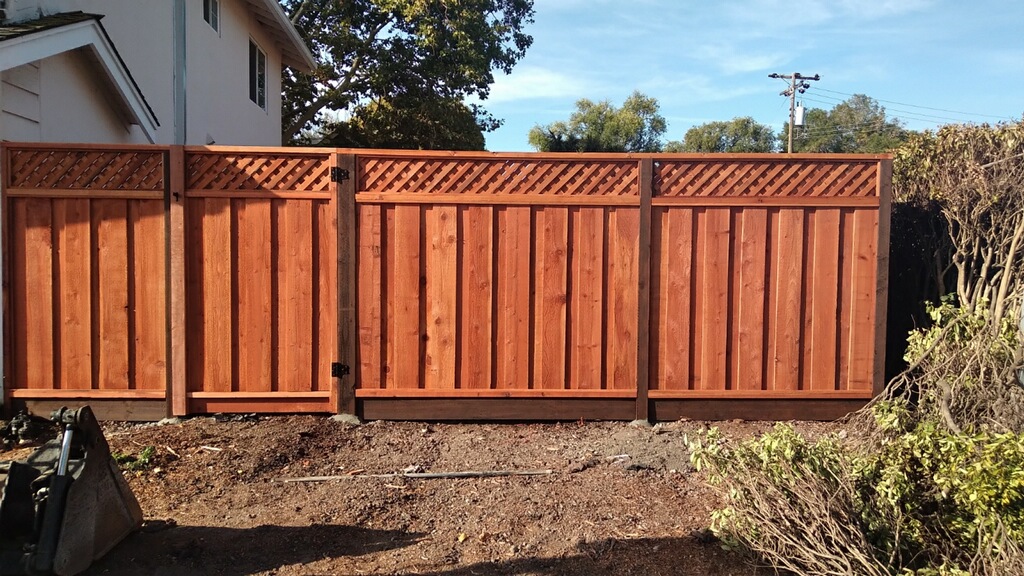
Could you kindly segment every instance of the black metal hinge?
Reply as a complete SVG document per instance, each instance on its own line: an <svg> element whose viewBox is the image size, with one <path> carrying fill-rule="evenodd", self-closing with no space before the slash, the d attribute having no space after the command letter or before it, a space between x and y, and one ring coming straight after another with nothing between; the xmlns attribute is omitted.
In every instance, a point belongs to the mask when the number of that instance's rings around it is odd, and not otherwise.
<svg viewBox="0 0 1024 576"><path fill-rule="evenodd" d="M331 180L334 182L341 182L350 178L350 174L348 169L337 167L331 167Z"/></svg>
<svg viewBox="0 0 1024 576"><path fill-rule="evenodd" d="M349 365L336 362L331 363L331 377L341 378L340 377L348 376L351 372Z"/></svg>

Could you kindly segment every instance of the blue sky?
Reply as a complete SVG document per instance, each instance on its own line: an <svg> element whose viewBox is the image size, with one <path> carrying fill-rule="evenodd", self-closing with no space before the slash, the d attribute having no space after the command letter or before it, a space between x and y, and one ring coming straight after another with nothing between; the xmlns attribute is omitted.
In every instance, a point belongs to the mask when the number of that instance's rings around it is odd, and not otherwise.
<svg viewBox="0 0 1024 576"><path fill-rule="evenodd" d="M535 0L535 23L528 28L535 42L510 75L500 74L484 107L504 122L502 129L486 134L488 151L528 151L527 134L532 126L569 118L578 99L609 100L618 106L634 89L656 98L668 123L667 139L682 139L687 129L705 122L748 116L779 129L788 119L788 100L778 94L787 85L766 76L773 72L822 76L803 97L805 106L829 109L852 94L862 93L881 101L889 116L901 118L909 129L921 130L952 122L996 122L1024 115L1024 2L1015 0L662 0Z"/></svg>

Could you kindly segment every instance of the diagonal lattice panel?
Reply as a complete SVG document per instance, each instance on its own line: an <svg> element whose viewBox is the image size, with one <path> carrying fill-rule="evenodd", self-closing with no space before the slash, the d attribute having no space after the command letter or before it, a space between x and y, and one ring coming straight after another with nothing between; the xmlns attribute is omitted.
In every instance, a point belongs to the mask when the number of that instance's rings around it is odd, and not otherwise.
<svg viewBox="0 0 1024 576"><path fill-rule="evenodd" d="M699 160L695 161L659 161L655 168L655 197L870 197L877 195L877 166L875 162L823 162L782 160L776 161Z"/></svg>
<svg viewBox="0 0 1024 576"><path fill-rule="evenodd" d="M10 172L7 177L7 186L19 188L54 189L141 190L148 191L164 189L164 167L162 152L22 149L11 149L10 154Z"/></svg>
<svg viewBox="0 0 1024 576"><path fill-rule="evenodd" d="M638 167L635 161L580 160L564 161L557 160L423 159L362 157L359 163L359 188L361 192L376 193L520 194L530 195L621 196L637 196L639 192Z"/></svg>
<svg viewBox="0 0 1024 576"><path fill-rule="evenodd" d="M330 166L329 157L324 155L299 156L293 155L244 155L199 153L188 155L186 180L188 189L215 190L265 190L326 191L330 189Z"/></svg>

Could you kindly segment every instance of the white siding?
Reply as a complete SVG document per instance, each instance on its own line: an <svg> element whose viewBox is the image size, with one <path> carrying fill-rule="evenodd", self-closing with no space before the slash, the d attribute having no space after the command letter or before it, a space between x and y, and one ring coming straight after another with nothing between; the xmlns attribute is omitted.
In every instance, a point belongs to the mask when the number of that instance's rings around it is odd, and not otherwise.
<svg viewBox="0 0 1024 576"><path fill-rule="evenodd" d="M68 52L40 61L40 86L41 140L52 142L88 142L133 143L133 135L127 122L115 112L108 101L110 97L109 91L99 80L93 64L77 52Z"/></svg>
<svg viewBox="0 0 1024 576"><path fill-rule="evenodd" d="M244 0L221 0L220 31L215 31L203 18L201 3L187 13L187 80L189 88L187 111L187 141L197 144L207 144L208 136L218 144L246 144L276 146L281 144L281 54L269 37L251 14ZM267 110L263 109L249 99L248 49L250 36L267 53Z"/></svg>
<svg viewBox="0 0 1024 576"><path fill-rule="evenodd" d="M281 51L255 18L245 0L221 0L220 31L216 31L203 19L202 0L186 0L186 72L185 135L187 144L207 144L210 139L222 145L281 145ZM36 18L42 13L77 10L104 15L101 22L159 122L154 138L157 144L174 144L174 0L7 0L19 19ZM115 96L98 94L98 83L89 77L95 69L81 67L65 59L55 63L48 82L40 88L45 92L55 85L61 94L45 95L53 104L40 103L40 136L31 137L31 120L16 114L0 114L0 137L10 140L48 140L71 141L70 134L78 141L109 142L141 141L139 128L130 128L111 107L106 113L98 113L90 107ZM253 38L267 54L267 110L249 101L248 94L248 42ZM14 91L11 107L24 110L24 95L0 83L0 97L6 106L9 91ZM107 122L114 118L122 123L114 136ZM58 82L51 74L68 73L67 83ZM79 118L75 127L66 124L71 117ZM99 130L91 137L87 130ZM82 83L71 87L71 81Z"/></svg>
<svg viewBox="0 0 1024 576"><path fill-rule="evenodd" d="M30 63L3 72L0 76L0 110L2 117L0 121L5 139L12 140L26 140L33 141L41 139L40 115L40 73L38 64Z"/></svg>

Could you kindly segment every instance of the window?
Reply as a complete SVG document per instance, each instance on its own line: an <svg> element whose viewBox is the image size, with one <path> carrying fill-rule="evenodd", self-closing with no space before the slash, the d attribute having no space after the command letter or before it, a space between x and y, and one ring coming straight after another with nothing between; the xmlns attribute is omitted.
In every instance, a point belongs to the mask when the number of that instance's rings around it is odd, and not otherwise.
<svg viewBox="0 0 1024 576"><path fill-rule="evenodd" d="M249 44L249 94L250 100L265 110L267 107L267 87L266 54L255 42L250 39Z"/></svg>
<svg viewBox="0 0 1024 576"><path fill-rule="evenodd" d="M213 29L219 31L219 0L203 0L203 16L205 21L210 24Z"/></svg>

